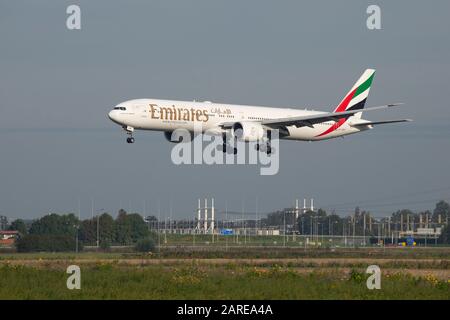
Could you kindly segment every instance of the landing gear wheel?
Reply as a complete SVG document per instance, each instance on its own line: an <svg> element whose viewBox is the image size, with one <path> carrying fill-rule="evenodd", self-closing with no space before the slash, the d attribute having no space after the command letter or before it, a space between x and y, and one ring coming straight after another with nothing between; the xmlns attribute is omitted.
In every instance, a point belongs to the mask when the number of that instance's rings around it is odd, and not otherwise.
<svg viewBox="0 0 450 320"><path fill-rule="evenodd" d="M129 137L126 139L127 143L134 143L135 141L136 140L132 137Z"/></svg>
<svg viewBox="0 0 450 320"><path fill-rule="evenodd" d="M227 145L225 149L224 148L224 153L231 154L232 154L236 155L238 151L238 149L231 146Z"/></svg>
<svg viewBox="0 0 450 320"><path fill-rule="evenodd" d="M222 148L221 148L223 153L232 154L236 155L237 153L237 148L233 147L233 146L228 144L227 142L227 138L226 133L223 133L222 136L222 142L223 140Z"/></svg>
<svg viewBox="0 0 450 320"><path fill-rule="evenodd" d="M267 135L268 141L266 147L266 154L269 155L272 153L271 142L272 134L271 130L269 130L267 131Z"/></svg>

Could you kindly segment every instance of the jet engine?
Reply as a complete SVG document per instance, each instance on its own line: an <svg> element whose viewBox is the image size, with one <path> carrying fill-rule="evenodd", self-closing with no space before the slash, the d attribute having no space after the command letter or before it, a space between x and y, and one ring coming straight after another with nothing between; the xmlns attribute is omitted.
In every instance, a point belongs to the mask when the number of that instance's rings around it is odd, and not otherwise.
<svg viewBox="0 0 450 320"><path fill-rule="evenodd" d="M164 137L165 137L167 141L174 143L188 142L192 141L192 134L190 133L181 131L180 133L176 132L173 135L173 131L164 131Z"/></svg>
<svg viewBox="0 0 450 320"><path fill-rule="evenodd" d="M264 136L264 128L260 125L262 124L251 122L238 122L234 124L233 123L232 131L233 135L239 140L248 142L262 140Z"/></svg>

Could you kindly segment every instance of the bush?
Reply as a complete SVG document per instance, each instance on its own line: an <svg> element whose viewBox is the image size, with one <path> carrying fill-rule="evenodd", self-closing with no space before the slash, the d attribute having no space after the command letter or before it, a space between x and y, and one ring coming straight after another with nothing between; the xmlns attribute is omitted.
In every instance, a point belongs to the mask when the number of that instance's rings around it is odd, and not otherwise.
<svg viewBox="0 0 450 320"><path fill-rule="evenodd" d="M49 235L33 234L29 234L24 236L17 241L17 250L20 252L36 252L45 251L52 252L71 251L75 251L76 245L76 240L74 237L66 235ZM81 242L78 243L80 252L82 248Z"/></svg>
<svg viewBox="0 0 450 320"><path fill-rule="evenodd" d="M365 274L354 269L352 269L350 273L350 275L349 280L357 283L361 283L365 281L366 279L366 274Z"/></svg>
<svg viewBox="0 0 450 320"><path fill-rule="evenodd" d="M149 252L154 251L155 247L155 243L153 239L151 238L145 238L138 241L135 246L135 250L139 252Z"/></svg>

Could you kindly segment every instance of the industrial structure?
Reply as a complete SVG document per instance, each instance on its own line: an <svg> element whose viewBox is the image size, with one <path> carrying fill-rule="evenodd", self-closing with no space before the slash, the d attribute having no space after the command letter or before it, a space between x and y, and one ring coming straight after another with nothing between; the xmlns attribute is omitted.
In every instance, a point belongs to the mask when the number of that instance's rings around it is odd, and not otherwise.
<svg viewBox="0 0 450 320"><path fill-rule="evenodd" d="M299 201L297 198L295 207L282 210L288 217L288 222L283 229L280 225L273 224L273 225L265 223L266 218L262 218L252 212L246 212L222 211L218 213L222 217L217 220L217 213L214 202L214 198L209 199L207 198L202 199L198 198L197 203L196 216L192 219L178 219L180 220L165 219L160 221L147 217L146 220L151 230L161 233L174 234L220 234L227 230L232 230L232 234L247 235L256 235L267 236L284 234L295 227L295 221L300 216L300 212L303 214L308 211L314 211L314 200L310 199L310 205L306 206L306 199L303 200L303 207L299 208Z"/></svg>
<svg viewBox="0 0 450 320"><path fill-rule="evenodd" d="M340 217L336 215L327 215L316 210L314 206L314 199L303 199L303 205L299 206L299 199L295 199L293 206L262 215L254 212L218 211L215 206L214 198L197 199L197 206L193 219L168 220L158 221L154 219L148 221L150 229L163 234L230 235L229 234L249 236L275 236L280 235L298 237L308 244L323 245L324 241L334 241L339 242L346 246L364 246L368 244L397 244L412 236L419 243L437 243L443 227L447 223L448 218L443 221L440 216L432 222L430 214L422 214L417 215L400 213L396 220L391 217L381 218L367 212L355 212L345 217Z"/></svg>

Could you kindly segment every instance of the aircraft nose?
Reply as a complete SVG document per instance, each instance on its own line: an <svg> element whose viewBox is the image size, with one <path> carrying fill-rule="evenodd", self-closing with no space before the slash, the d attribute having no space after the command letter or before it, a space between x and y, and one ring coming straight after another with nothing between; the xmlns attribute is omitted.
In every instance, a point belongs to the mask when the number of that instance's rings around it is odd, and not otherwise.
<svg viewBox="0 0 450 320"><path fill-rule="evenodd" d="M116 121L118 117L118 113L117 110L111 110L108 114L109 119L114 120L112 121Z"/></svg>
<svg viewBox="0 0 450 320"><path fill-rule="evenodd" d="M112 121L116 123L118 123L118 117L117 110L111 110L108 114L108 118Z"/></svg>

